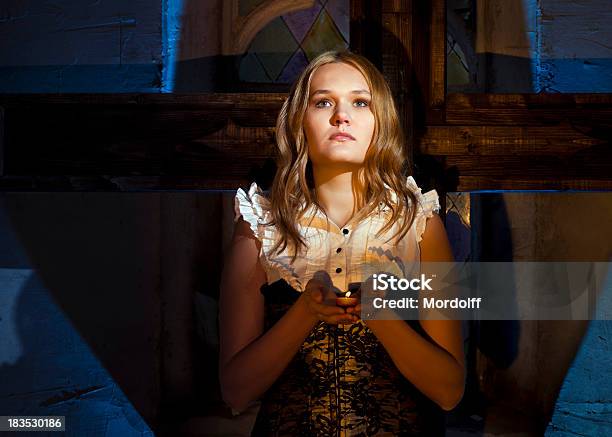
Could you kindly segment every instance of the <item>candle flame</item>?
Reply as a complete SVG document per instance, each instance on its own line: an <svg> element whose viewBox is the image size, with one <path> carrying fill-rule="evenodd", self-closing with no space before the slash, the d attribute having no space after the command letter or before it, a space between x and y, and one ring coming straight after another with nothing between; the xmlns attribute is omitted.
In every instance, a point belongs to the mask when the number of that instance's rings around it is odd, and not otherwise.
<svg viewBox="0 0 612 437"><path fill-rule="evenodd" d="M351 294L350 290L349 292L348 290L345 295L345 297L349 297Z"/></svg>

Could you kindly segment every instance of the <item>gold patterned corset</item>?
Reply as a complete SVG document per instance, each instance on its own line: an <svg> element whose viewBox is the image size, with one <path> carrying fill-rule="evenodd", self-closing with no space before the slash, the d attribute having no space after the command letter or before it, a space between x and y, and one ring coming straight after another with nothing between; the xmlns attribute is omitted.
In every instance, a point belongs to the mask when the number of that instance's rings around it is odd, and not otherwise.
<svg viewBox="0 0 612 437"><path fill-rule="evenodd" d="M396 368L386 350L367 326L361 321L353 324L333 326L320 321L305 340L300 349L283 373L261 399L262 403L252 435L259 436L319 436L444 435L444 416L441 409L417 390ZM264 285L261 290L265 297L266 321L266 330L279 320L299 296L299 292L294 289L282 279L269 285ZM407 321L411 326L427 338L418 321Z"/></svg>

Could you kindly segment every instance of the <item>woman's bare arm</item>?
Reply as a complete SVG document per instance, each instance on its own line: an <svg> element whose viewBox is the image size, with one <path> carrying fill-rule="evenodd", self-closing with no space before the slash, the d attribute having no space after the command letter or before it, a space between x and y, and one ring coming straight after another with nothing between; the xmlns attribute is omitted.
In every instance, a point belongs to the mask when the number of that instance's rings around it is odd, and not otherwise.
<svg viewBox="0 0 612 437"><path fill-rule="evenodd" d="M421 326L438 345L432 344L413 329L403 320L369 320L365 322L381 342L402 374L422 392L445 410L450 410L456 406L463 396L465 367L461 326L461 320L420 320ZM428 221L421 243L421 262L438 261L453 262L453 256L443 224L439 216L434 214Z"/></svg>
<svg viewBox="0 0 612 437"><path fill-rule="evenodd" d="M264 333L264 299L260 291L261 286L266 283L266 276L259 260L260 243L253 234L247 222L241 219L236 224L229 254L225 261L221 284L219 323L220 329L220 380L223 400L236 411L242 411L248 406L249 402L258 398L276 381L300 347L304 340L320 319L335 323L350 316L338 307L322 305L322 296L317 289L321 284L311 280L305 290L297 301L275 325Z"/></svg>

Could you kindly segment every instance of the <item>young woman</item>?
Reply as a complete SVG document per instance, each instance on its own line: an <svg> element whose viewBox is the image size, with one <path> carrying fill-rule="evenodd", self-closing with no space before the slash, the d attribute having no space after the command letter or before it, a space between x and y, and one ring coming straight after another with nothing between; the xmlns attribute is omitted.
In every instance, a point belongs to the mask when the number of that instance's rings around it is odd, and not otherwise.
<svg viewBox="0 0 612 437"><path fill-rule="evenodd" d="M346 309L335 305L335 292L347 290L350 283L363 282L374 265L389 265L388 258L409 262L453 260L445 228L435 212L440 208L435 190L423 194L412 178L401 174L406 160L399 121L388 85L378 70L364 58L348 52L326 52L312 61L295 83L279 115L277 125L278 169L268 198L254 182L247 193L239 189L235 198L236 224L230 252L225 261L220 302L220 380L224 401L235 410L244 410L250 402L259 399L262 403L252 435L429 435L444 433L443 410L453 409L464 393L464 358L460 321L361 320L359 306Z"/></svg>

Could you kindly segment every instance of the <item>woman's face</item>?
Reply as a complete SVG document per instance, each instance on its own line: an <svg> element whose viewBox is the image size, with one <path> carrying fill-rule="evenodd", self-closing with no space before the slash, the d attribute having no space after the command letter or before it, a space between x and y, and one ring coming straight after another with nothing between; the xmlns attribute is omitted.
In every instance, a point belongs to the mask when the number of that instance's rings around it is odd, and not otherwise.
<svg viewBox="0 0 612 437"><path fill-rule="evenodd" d="M374 115L370 109L371 99L371 91L363 75L352 66L342 63L330 63L319 67L312 76L308 106L304 118L304 128L308 146L309 157L314 165L325 166L343 164L360 166L364 161L366 152L372 139L375 125Z"/></svg>

